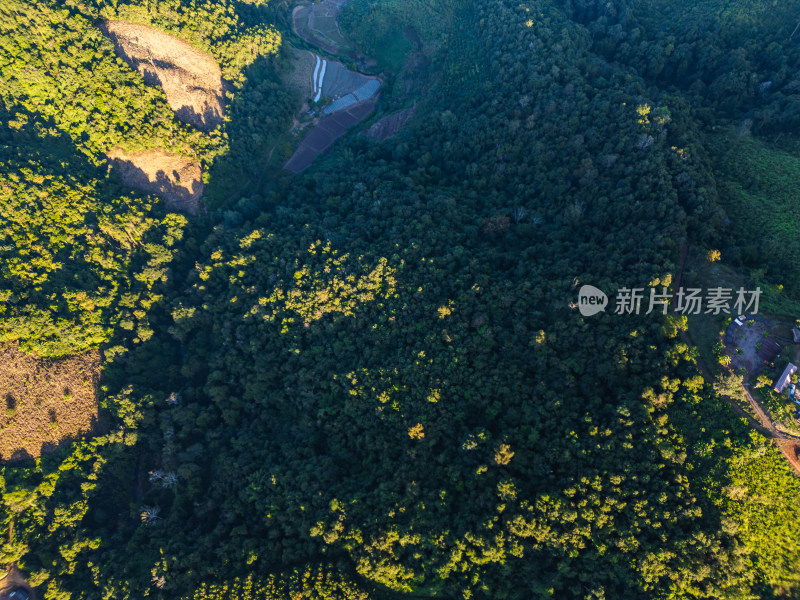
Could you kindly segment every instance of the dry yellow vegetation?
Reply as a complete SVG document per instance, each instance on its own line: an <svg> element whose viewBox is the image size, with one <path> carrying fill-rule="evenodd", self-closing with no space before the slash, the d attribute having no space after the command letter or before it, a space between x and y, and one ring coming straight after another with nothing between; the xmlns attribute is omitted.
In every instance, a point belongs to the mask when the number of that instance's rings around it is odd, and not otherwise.
<svg viewBox="0 0 800 600"><path fill-rule="evenodd" d="M156 149L133 153L126 153L117 146L106 154L110 164L123 182L132 188L158 195L164 199L168 210L182 211L195 216L199 212L200 201L204 188L201 169L198 163L190 158Z"/></svg>
<svg viewBox="0 0 800 600"><path fill-rule="evenodd" d="M123 60L142 75L147 83L162 86L168 103L179 119L203 130L213 129L222 122L224 114L224 94L225 86L219 65L211 55L196 48L181 39L148 26L117 21L106 21L101 29L113 42L117 52Z"/></svg>
<svg viewBox="0 0 800 600"><path fill-rule="evenodd" d="M17 343L0 344L0 393L2 397L0 404L0 462L12 462L39 457L43 453L60 448L84 435L92 433L98 426L98 408L97 391L100 373L101 356L98 350L63 359L45 359L19 351Z"/></svg>

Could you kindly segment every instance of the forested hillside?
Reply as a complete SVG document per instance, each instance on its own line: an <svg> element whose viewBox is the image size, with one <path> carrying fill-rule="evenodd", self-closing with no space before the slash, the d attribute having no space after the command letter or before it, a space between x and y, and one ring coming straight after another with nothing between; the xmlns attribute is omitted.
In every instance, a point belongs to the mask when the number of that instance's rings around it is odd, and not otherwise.
<svg viewBox="0 0 800 600"><path fill-rule="evenodd" d="M4 272L2 282L5 318L2 327L4 339L20 339L26 348L48 356L79 352L93 345L109 341L118 325L133 331L141 320L139 339L148 339L147 316L154 294L139 298L125 289L142 282L147 289L164 277L174 240L181 237L182 219L150 208L155 199L144 199L106 179L104 154L116 146L131 151L161 148L198 159L216 181L210 192L227 198L232 190L239 190L265 150L270 131L279 131L287 117L287 104L274 81L247 81L247 70L275 70L266 58L278 52L279 32L264 22L245 29L244 20L259 23L258 17L245 9L246 17L238 17L232 5L209 3L182 7L180 3L151 3L149 10L139 4L71 3L27 3L12 1L0 5L0 64L2 112L0 119L0 157L6 177L3 184ZM147 84L115 55L113 45L100 30L101 19L113 17L155 25L181 34L219 59L224 77L236 86L231 116L223 129L205 133L179 121L166 104L162 90ZM273 104L274 110L264 113L252 110L253 103ZM216 24L201 35L196 26L202 21Z"/></svg>
<svg viewBox="0 0 800 600"><path fill-rule="evenodd" d="M770 227L773 210L736 215L745 200L761 206L764 197L791 206L791 184L767 178L746 192L740 157L757 173L763 153L795 168L792 71L798 58L788 17L798 5L697 3L616 0L606 3L498 0L354 0L341 12L343 29L363 54L375 56L386 85L376 119L411 101L417 113L397 136L381 143L352 131L300 176L265 169L268 155L302 104L289 91L287 3L226 0L94 2L51 1L0 6L0 178L2 336L44 356L63 356L99 347L105 355L99 398L105 427L66 451L0 467L0 568L16 565L46 600L163 598L167 599L564 598L792 598L800 594L800 482L778 452L724 403L689 335L687 318L660 313L581 315L576 305L579 286L673 288L689 246L717 250L745 276L755 269L775 284L791 233L763 253L748 240L748 214ZM230 85L222 127L204 132L175 118L162 93L119 59L99 28L107 18L153 26L213 55ZM130 151L160 148L198 159L205 169L207 214L192 219L167 211L159 198L127 190L106 168L103 154L115 145ZM415 50L431 58L423 70L408 62Z"/></svg>

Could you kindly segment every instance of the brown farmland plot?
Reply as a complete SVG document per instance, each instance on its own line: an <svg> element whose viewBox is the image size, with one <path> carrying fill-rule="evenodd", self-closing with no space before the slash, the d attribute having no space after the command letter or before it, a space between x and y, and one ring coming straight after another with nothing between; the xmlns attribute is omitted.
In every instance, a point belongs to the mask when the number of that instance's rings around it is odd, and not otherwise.
<svg viewBox="0 0 800 600"><path fill-rule="evenodd" d="M295 152L285 164L284 168L296 174L307 168L319 154L326 150L340 137L345 134L348 128L358 123L371 113L375 107L375 99L371 98L330 115L322 117L300 144Z"/></svg>
<svg viewBox="0 0 800 600"><path fill-rule="evenodd" d="M410 107L385 116L381 118L369 127L365 134L369 137L376 140L383 141L388 139L394 136L403 128L413 115L415 107Z"/></svg>

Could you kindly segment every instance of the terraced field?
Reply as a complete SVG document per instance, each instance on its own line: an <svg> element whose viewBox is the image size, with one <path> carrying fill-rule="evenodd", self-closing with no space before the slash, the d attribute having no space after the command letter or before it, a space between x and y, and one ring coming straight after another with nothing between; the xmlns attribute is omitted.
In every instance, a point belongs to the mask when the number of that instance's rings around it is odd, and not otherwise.
<svg viewBox="0 0 800 600"><path fill-rule="evenodd" d="M325 0L324 2L309 4L300 4L293 9L292 16L292 22L294 30L305 41L331 54L340 54L350 49L347 41L339 28L338 17L341 8L351 0Z"/></svg>
<svg viewBox="0 0 800 600"><path fill-rule="evenodd" d="M375 108L375 101L371 99L353 105L330 115L323 116L303 140L289 160L285 163L284 168L294 173L298 173L309 167L316 157L330 147L336 140L347 132L348 128L357 124L369 115Z"/></svg>
<svg viewBox="0 0 800 600"><path fill-rule="evenodd" d="M381 87L381 80L352 71L340 62L326 59L316 55L312 77L313 102L332 100L321 109L322 116L314 124L311 130L284 166L289 171L298 173L308 167L318 155L326 150L352 126L360 122L374 110L376 97Z"/></svg>

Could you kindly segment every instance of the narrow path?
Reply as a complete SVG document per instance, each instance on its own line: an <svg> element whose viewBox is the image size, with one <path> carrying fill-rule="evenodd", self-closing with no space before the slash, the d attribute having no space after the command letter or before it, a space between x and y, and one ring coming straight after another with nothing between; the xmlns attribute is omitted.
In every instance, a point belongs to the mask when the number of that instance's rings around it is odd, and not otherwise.
<svg viewBox="0 0 800 600"><path fill-rule="evenodd" d="M725 396L719 395L737 415L747 420L751 427L758 431L762 435L768 438L772 438L776 437L773 432L779 433L773 426L772 428L766 427L758 420L744 410L733 400ZM698 357L696 363L705 381L710 382L715 381L703 363L702 358ZM680 333L683 340L688 346L696 346L688 332L685 331ZM751 398L751 403L759 404L748 393L748 397Z"/></svg>
<svg viewBox="0 0 800 600"><path fill-rule="evenodd" d="M792 468L796 476L800 477L800 459L797 454L800 449L800 437L785 433L777 429L769 411L753 396L749 389L749 384L742 382L742 388L756 416L755 418L740 407L734 400L726 396L719 395L739 417L744 418L753 429L763 436L770 440L772 444L782 452ZM687 244L684 240L681 246L681 253L675 287L676 293L681 280L687 253ZM712 382L713 379L703 363L702 357L698 357L696 364L706 382ZM681 331L681 339L690 346L696 347L688 331ZM673 294L673 306L675 306L674 300L675 296Z"/></svg>
<svg viewBox="0 0 800 600"><path fill-rule="evenodd" d="M741 384L750 403L758 418L755 418L744 410L732 399L723 395L719 395L739 417L744 418L753 429L766 438L770 440L773 446L780 450L792 468L795 475L800 477L800 458L797 457L800 450L800 438L780 431L775 426L768 411L760 404L750 392L746 384ZM697 366L706 381L714 381L698 356ZM686 331L682 333L682 339L691 346L695 345Z"/></svg>
<svg viewBox="0 0 800 600"><path fill-rule="evenodd" d="M778 430L768 410L752 395L749 389L751 384L742 383L742 386L747 396L750 403L757 415L760 422L770 433L773 438L791 441L796 441L800 442L800 437Z"/></svg>

